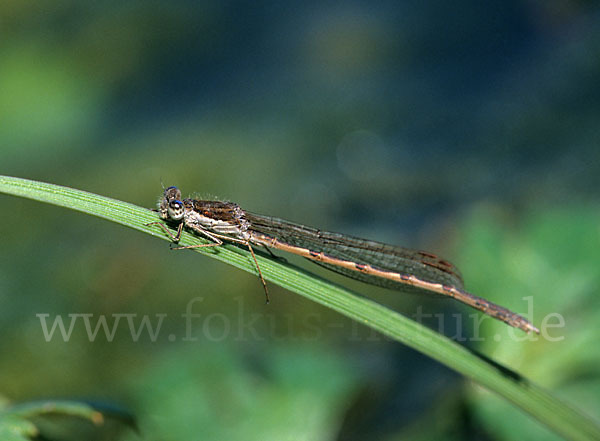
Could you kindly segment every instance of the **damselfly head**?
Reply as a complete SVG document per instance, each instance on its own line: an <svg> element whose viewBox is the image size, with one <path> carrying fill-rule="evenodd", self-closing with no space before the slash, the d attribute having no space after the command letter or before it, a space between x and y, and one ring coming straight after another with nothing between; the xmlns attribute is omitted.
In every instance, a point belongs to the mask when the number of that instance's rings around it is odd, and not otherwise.
<svg viewBox="0 0 600 441"><path fill-rule="evenodd" d="M168 187L164 192L163 197L159 204L159 214L162 219L178 221L182 219L185 211L181 198L181 191L176 187Z"/></svg>
<svg viewBox="0 0 600 441"><path fill-rule="evenodd" d="M168 217L174 221L178 221L182 219L184 215L185 209L184 211L184 206L182 202L178 200L171 200L168 204L167 211Z"/></svg>

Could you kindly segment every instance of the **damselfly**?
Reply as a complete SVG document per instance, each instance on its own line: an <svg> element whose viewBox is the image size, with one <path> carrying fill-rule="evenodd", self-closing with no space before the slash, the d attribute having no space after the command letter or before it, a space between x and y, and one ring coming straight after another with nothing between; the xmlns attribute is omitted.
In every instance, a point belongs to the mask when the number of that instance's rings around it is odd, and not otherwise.
<svg viewBox="0 0 600 441"><path fill-rule="evenodd" d="M512 326L527 332L540 332L533 324L523 317L503 307L465 291L460 273L453 264L430 253L390 245L337 233L327 232L277 218L250 213L242 209L239 205L230 202L187 199L182 199L180 190L174 186L165 190L157 211L162 219L176 225L178 230L174 236L161 222L151 223L160 226L177 244L185 227L211 241L205 244L178 247L173 249L219 246L225 241L243 245L249 249L269 302L268 289L253 249L253 245L276 249L302 256L328 269L367 283L397 290L415 289L453 298Z"/></svg>

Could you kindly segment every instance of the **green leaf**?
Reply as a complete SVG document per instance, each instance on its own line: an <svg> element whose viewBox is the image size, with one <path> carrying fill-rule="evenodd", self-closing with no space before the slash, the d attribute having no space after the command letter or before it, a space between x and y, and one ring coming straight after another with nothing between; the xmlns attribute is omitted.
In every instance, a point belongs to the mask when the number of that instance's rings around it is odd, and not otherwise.
<svg viewBox="0 0 600 441"><path fill-rule="evenodd" d="M40 434L38 428L30 420L34 418L49 416L74 417L87 420L97 426L102 425L107 417L118 420L137 431L136 424L131 414L119 409L103 405L97 405L79 401L61 400L45 400L41 401L34 401L12 405L0 410L0 440L27 440Z"/></svg>
<svg viewBox="0 0 600 441"><path fill-rule="evenodd" d="M12 415L0 415L0 439L4 441L27 441L31 438L38 435L38 431L34 424L23 418Z"/></svg>
<svg viewBox="0 0 600 441"><path fill-rule="evenodd" d="M309 273L257 255L262 272L266 279L332 309L380 332L436 360L516 405L562 436L572 440L600 439L600 427L594 421L568 405L542 388L418 323L368 299L359 296L345 289L317 278ZM170 240L158 227L145 225L157 221L157 214L148 209L97 195L65 187L17 178L0 176L0 192L32 199L77 210L121 224L164 240ZM256 269L246 251L231 245L225 245L217 249L195 248L196 252L207 255L254 274ZM180 241L181 246L203 243L202 239L185 232Z"/></svg>
<svg viewBox="0 0 600 441"><path fill-rule="evenodd" d="M53 400L47 401L36 401L19 404L12 406L4 411L0 415L8 415L21 418L31 418L44 415L57 415L75 417L86 419L97 425L102 424L104 420L103 413L93 406L86 403L74 401Z"/></svg>

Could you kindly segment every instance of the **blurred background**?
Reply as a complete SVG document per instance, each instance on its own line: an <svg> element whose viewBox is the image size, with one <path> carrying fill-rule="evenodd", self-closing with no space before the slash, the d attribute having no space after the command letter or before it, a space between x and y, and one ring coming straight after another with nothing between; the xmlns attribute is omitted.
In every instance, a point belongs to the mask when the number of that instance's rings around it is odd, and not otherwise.
<svg viewBox="0 0 600 441"><path fill-rule="evenodd" d="M290 260L408 315L423 314L425 324L516 370L594 416L600 415L600 200L600 7L593 1L340 2L127 1L103 2L4 0L0 5L0 173L65 185L153 208L164 186L177 185L188 196L233 200L246 209L327 229L439 253L459 265L469 290L522 313L533 312L534 324L559 324L536 341L525 340L502 324L485 319L476 331L472 311L452 301L406 295L347 281L300 260ZM553 434L509 404L456 375L447 368L299 296L272 285L269 307L256 277L192 252L170 252L165 242L77 212L3 195L0 273L0 397L14 402L53 397L95 400L130 410L138 420L140 435L128 429L91 430L86 439L342 440L457 439L499 440L556 439ZM49 328L58 315L69 328L69 314L90 314L92 332L101 316L114 325L115 314L134 314L136 330L145 315L154 327L164 317L157 339L144 332L134 339L124 318L112 338L101 331L91 340L82 320L74 324L68 342L57 333L47 342L39 314L46 314ZM185 310L198 314L186 328Z"/></svg>

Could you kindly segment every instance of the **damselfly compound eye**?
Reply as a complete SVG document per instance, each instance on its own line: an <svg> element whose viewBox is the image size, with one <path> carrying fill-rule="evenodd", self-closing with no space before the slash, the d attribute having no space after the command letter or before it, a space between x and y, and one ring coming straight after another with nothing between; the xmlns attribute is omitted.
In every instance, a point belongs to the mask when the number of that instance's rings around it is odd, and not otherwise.
<svg viewBox="0 0 600 441"><path fill-rule="evenodd" d="M171 219L177 221L182 219L184 214L184 210L183 203L178 200L174 200L169 202L168 209L168 214Z"/></svg>
<svg viewBox="0 0 600 441"><path fill-rule="evenodd" d="M180 200L181 198L181 193L179 189L176 187L172 186L165 189L164 194L164 198L169 201L176 200Z"/></svg>

